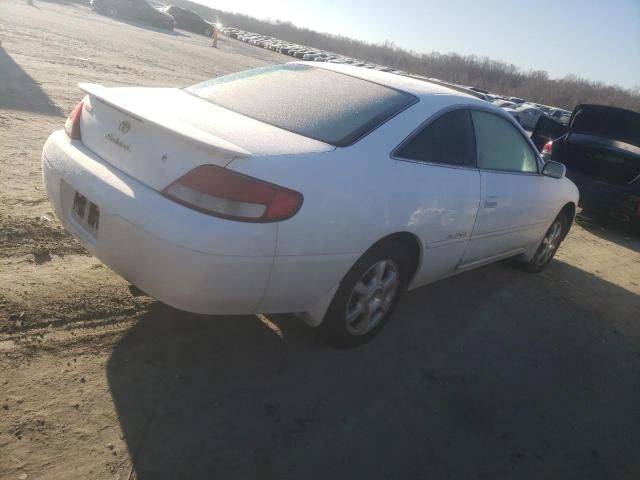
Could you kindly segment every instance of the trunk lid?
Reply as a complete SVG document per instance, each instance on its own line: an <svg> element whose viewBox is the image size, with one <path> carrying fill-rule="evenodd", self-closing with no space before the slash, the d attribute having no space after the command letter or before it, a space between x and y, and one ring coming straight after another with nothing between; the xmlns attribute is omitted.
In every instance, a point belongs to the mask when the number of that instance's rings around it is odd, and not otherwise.
<svg viewBox="0 0 640 480"><path fill-rule="evenodd" d="M576 107L573 112L569 124L569 134L577 133L615 140L638 147L640 147L640 114L632 111L616 107L597 105L581 104Z"/></svg>
<svg viewBox="0 0 640 480"><path fill-rule="evenodd" d="M80 123L82 142L105 161L151 188L160 190L198 165L211 164L224 167L236 158L331 151L335 148L322 142L298 135L233 112L205 101L180 89L170 88L108 88L93 84L79 84L80 88L87 93Z"/></svg>
<svg viewBox="0 0 640 480"><path fill-rule="evenodd" d="M640 148L620 141L576 133L567 136L564 142L560 142L556 148L554 144L553 158L564 163L569 171L569 177L574 172L597 181L621 187L636 183L640 178Z"/></svg>

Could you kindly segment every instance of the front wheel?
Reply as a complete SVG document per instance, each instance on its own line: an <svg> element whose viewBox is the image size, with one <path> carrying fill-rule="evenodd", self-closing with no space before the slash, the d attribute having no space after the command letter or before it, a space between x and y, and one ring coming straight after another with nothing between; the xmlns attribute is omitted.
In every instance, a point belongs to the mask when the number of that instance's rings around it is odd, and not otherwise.
<svg viewBox="0 0 640 480"><path fill-rule="evenodd" d="M338 346L356 346L370 341L381 329L387 321L395 307L408 281L407 276L409 260L405 250L399 245L390 242L375 246L362 256L345 276L338 289L321 325L321 329L331 344Z"/></svg>
<svg viewBox="0 0 640 480"><path fill-rule="evenodd" d="M553 222L545 234L534 256L526 266L527 270L536 273L545 269L553 258L564 237L567 226L567 218L564 213L560 213Z"/></svg>

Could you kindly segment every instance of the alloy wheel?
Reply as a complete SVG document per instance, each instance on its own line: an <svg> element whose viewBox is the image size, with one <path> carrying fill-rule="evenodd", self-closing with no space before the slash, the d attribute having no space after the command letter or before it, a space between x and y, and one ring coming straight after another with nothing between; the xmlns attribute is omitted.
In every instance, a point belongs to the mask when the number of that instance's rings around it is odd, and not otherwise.
<svg viewBox="0 0 640 480"><path fill-rule="evenodd" d="M559 246L562 234L562 224L560 220L556 220L552 226L550 227L542 241L536 262L539 266L543 265L549 261Z"/></svg>
<svg viewBox="0 0 640 480"><path fill-rule="evenodd" d="M345 314L346 328L350 334L358 336L364 335L371 331L378 326L392 306L400 285L400 275L398 266L393 260L388 259L378 261L367 270L356 283L348 300Z"/></svg>

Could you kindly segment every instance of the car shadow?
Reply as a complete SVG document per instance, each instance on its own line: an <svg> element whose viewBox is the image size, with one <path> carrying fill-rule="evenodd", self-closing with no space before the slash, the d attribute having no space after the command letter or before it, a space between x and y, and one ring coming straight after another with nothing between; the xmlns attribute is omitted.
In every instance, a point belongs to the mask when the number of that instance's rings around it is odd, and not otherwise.
<svg viewBox="0 0 640 480"><path fill-rule="evenodd" d="M629 224L606 216L595 212L581 212L576 217L575 222L590 233L606 240L634 251L640 254L640 236L634 232Z"/></svg>
<svg viewBox="0 0 640 480"><path fill-rule="evenodd" d="M29 112L52 116L64 116L62 110L52 102L36 81L24 71L12 57L0 45L0 109L16 110Z"/></svg>
<svg viewBox="0 0 640 480"><path fill-rule="evenodd" d="M504 263L479 269L408 293L380 337L362 348L341 350L330 348L292 316L211 317L187 314L157 303L117 344L107 364L108 383L133 465L134 479L179 479L476 478L562 478L567 479L638 478L640 468L640 356L638 351L640 300L637 295L557 260L542 275L525 274ZM605 312L600 299L606 298L610 307Z"/></svg>

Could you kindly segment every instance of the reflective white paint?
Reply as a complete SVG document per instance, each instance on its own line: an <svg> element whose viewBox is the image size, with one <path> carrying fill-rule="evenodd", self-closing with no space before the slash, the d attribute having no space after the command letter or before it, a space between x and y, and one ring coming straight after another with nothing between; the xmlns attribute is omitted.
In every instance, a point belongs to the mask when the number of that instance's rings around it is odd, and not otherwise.
<svg viewBox="0 0 640 480"><path fill-rule="evenodd" d="M44 183L61 222L103 262L154 297L179 308L203 313L306 312L305 320L317 326L345 273L368 248L390 234L405 232L413 236L421 249L411 289L505 256L521 253L531 256L551 222L567 203L578 204L577 188L567 179L555 179L537 174L514 174L407 161L394 158L391 152L419 126L444 109L463 107L490 110L516 124L506 113L479 100L428 83L353 67L330 65L326 67L404 89L418 96L420 100L350 147L336 148L240 116L173 89L117 89L117 93L98 89L92 92L126 112L91 101L93 111L81 120L83 142L71 141L62 131L52 134L43 150ZM158 191L195 166L212 163L301 192L304 196L303 206L293 218L279 223L257 224L225 220L198 213L162 197ZM70 214L69 196L76 189L101 207L99 235L94 240L74 224ZM105 132L117 131L120 122L132 115L151 120L122 134L131 140L131 153L123 156L121 147L104 141ZM188 133L175 122L190 124ZM192 143L194 136L204 141Z"/></svg>

